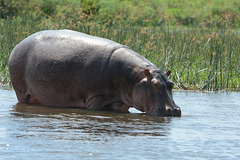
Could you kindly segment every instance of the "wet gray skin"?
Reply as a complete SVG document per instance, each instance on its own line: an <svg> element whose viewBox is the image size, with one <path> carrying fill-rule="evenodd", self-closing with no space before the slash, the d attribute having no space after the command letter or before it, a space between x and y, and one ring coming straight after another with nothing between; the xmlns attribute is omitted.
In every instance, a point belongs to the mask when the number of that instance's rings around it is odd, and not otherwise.
<svg viewBox="0 0 240 160"><path fill-rule="evenodd" d="M173 82L168 79L168 76L172 73L169 70L166 74L159 70L153 71L151 74L147 68L144 72L145 72L146 76L140 83L136 85L133 93L137 106L141 106L142 107L139 107L144 109L143 111L153 116L180 116L181 112L180 107L179 107L174 103L172 95L172 91L174 84Z"/></svg>
<svg viewBox="0 0 240 160"><path fill-rule="evenodd" d="M95 110L111 110L119 112L128 112L129 107L133 107L150 115L155 116L181 116L181 109L174 103L172 96L173 83L168 78L171 72L164 73L155 65L148 60L132 50L128 47L107 39L92 36L78 32L67 30L50 30L38 32L28 37L18 44L13 50L10 56L9 63L9 71L11 81L19 102L26 103L33 103L38 102L45 105L64 107L76 107Z"/></svg>

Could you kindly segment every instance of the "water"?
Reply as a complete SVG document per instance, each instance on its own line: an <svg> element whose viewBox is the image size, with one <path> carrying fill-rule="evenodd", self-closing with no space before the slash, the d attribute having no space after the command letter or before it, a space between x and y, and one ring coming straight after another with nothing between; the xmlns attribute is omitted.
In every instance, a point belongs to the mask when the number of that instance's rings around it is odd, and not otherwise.
<svg viewBox="0 0 240 160"><path fill-rule="evenodd" d="M0 90L0 159L46 159L118 159L122 160L127 159L209 159L240 159L240 93L209 93L187 92L174 92L174 97L175 101L182 109L182 117L168 118L153 117L142 114L131 108L131 114L124 114L108 112L100 112L69 108L62 108L46 107L38 105L32 105L20 104L16 105L17 101L13 91Z"/></svg>

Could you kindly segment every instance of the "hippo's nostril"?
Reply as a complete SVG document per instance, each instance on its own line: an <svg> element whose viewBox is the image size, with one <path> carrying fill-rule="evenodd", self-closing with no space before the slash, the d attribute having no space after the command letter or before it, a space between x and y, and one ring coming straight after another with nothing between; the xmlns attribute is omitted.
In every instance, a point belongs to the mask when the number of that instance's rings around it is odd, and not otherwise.
<svg viewBox="0 0 240 160"><path fill-rule="evenodd" d="M177 108L174 108L173 113L173 115L177 117L181 116L181 110L178 106Z"/></svg>
<svg viewBox="0 0 240 160"><path fill-rule="evenodd" d="M172 110L171 109L167 109L166 111L166 115L164 116L172 116Z"/></svg>
<svg viewBox="0 0 240 160"><path fill-rule="evenodd" d="M168 109L167 112L170 113L172 112L171 109Z"/></svg>

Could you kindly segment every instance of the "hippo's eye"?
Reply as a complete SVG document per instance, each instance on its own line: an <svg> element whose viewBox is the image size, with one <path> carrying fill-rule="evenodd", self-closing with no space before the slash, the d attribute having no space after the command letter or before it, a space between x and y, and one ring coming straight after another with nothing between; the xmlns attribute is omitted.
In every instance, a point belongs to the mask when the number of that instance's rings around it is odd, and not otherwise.
<svg viewBox="0 0 240 160"><path fill-rule="evenodd" d="M174 83L170 81L166 82L166 85L168 89L172 90L174 86Z"/></svg>
<svg viewBox="0 0 240 160"><path fill-rule="evenodd" d="M152 83L154 84L153 85L157 88L159 88L157 89L161 88L161 86L160 82L156 81Z"/></svg>

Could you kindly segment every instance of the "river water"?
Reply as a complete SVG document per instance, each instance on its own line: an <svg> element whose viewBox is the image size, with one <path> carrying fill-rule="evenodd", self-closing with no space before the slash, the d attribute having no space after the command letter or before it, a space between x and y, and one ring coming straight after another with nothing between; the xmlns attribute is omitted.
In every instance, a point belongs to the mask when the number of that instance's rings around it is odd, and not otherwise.
<svg viewBox="0 0 240 160"><path fill-rule="evenodd" d="M40 160L51 159L117 159L121 160L128 159L194 159L240 159L240 93L212 93L190 92L174 92L174 100L182 109L182 117L169 118L153 117L139 113L138 111L131 109L131 113L127 114L97 111L90 111L72 108L60 108L37 105L17 104L15 92L7 90L0 90L0 159L36 159Z"/></svg>

